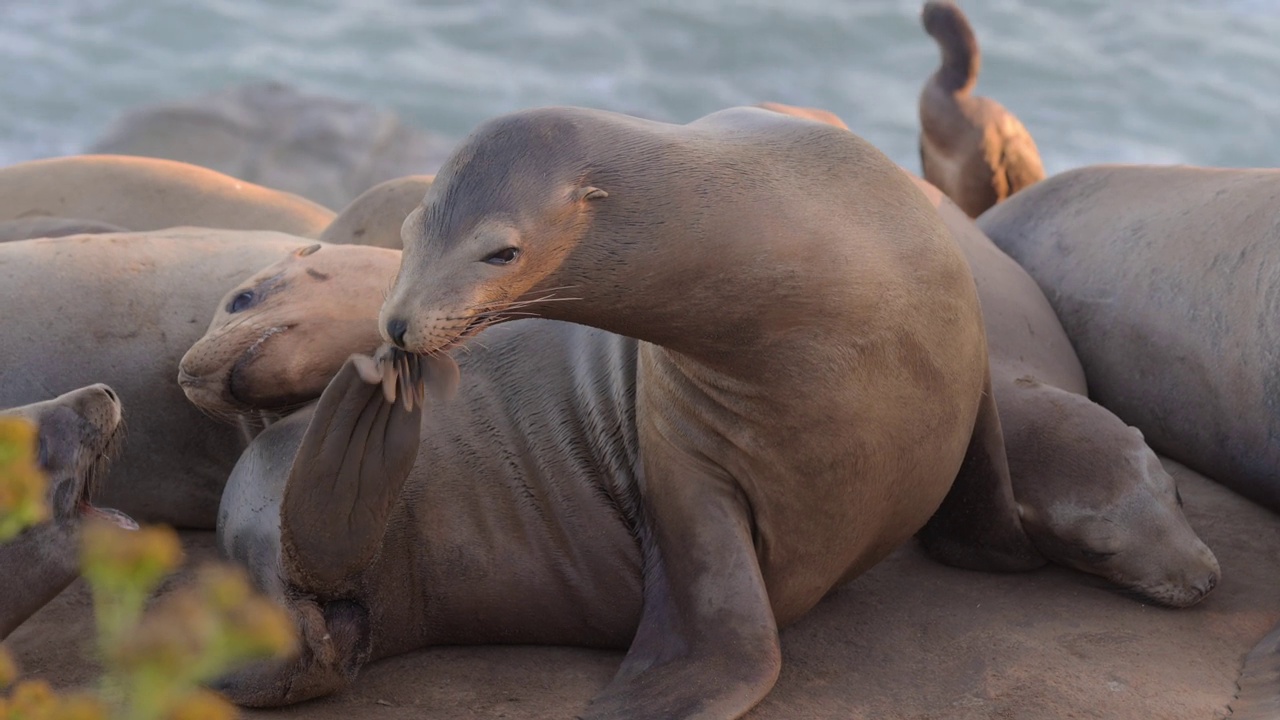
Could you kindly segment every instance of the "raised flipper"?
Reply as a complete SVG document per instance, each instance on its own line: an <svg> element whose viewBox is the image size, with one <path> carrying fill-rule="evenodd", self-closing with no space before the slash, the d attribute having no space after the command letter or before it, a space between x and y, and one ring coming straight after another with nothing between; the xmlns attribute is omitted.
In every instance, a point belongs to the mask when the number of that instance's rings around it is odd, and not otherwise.
<svg viewBox="0 0 1280 720"><path fill-rule="evenodd" d="M1276 625L1247 655L1237 681L1238 692L1230 707L1230 717L1234 720L1280 720L1280 625Z"/></svg>
<svg viewBox="0 0 1280 720"><path fill-rule="evenodd" d="M1043 566L1047 562L1036 550L1022 526L1019 509L1013 495L1002 430L988 374L978 415L964 461L953 485L940 507L917 535L926 551L935 559L949 565L968 569L992 571L1021 571Z"/></svg>
<svg viewBox="0 0 1280 720"><path fill-rule="evenodd" d="M644 515L642 543L645 558L643 610L637 632L618 674L581 715L586 720L708 719L725 720L738 717L754 706L775 684L781 664L778 632L752 540L749 508L738 487L728 477L679 454L663 454L663 462L652 462L652 452L644 464Z"/></svg>
<svg viewBox="0 0 1280 720"><path fill-rule="evenodd" d="M425 369L424 360L395 351L375 362L364 356L351 356L321 396L291 467L281 507L281 553L291 587L326 599L350 598L358 591L358 579L380 550L391 511L415 462L420 441L421 385ZM408 409L404 411L395 402L397 385ZM385 368L385 375L370 373Z"/></svg>

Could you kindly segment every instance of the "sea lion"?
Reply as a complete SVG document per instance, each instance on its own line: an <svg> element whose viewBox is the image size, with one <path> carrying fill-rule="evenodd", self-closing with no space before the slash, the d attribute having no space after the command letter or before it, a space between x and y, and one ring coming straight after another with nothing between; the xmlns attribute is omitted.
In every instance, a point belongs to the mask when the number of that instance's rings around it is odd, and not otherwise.
<svg viewBox="0 0 1280 720"><path fill-rule="evenodd" d="M229 290L222 298L204 335L184 354L178 366L178 381L192 403L220 418L253 411L281 414L318 397L349 355L357 352L372 353L380 343L376 322L377 312L400 264L400 251L374 247L313 244L291 253Z"/></svg>
<svg viewBox="0 0 1280 720"><path fill-rule="evenodd" d="M938 42L942 58L941 65L925 84L919 100L921 166L924 178L939 188L971 217L977 217L989 208L1043 178L1045 173L1033 138L1016 116L992 99L972 94L980 69L980 52L978 42L964 13L953 3L946 0L925 2L921 17L924 30Z"/></svg>
<svg viewBox="0 0 1280 720"><path fill-rule="evenodd" d="M1280 316L1280 211L1274 200L1280 189L1280 170L1106 165L1080 168L1049 179L984 215L978 225L1002 249L1023 266L1044 290L1082 361L1091 397L1142 432L1153 448L1273 510L1280 512L1280 330L1274 320Z"/></svg>
<svg viewBox="0 0 1280 720"><path fill-rule="evenodd" d="M322 242L337 244L355 244L394 249L402 248L401 227L408 214L419 205L434 179L433 175L414 175L385 181L367 190L345 207L319 237Z"/></svg>
<svg viewBox="0 0 1280 720"><path fill-rule="evenodd" d="M127 229L114 224L90 220L45 216L30 216L19 219L0 221L0 242L5 242L46 237L59 237L80 234L127 232Z"/></svg>
<svg viewBox="0 0 1280 720"><path fill-rule="evenodd" d="M1187 523L1175 482L1137 431L1088 398L1084 373L1061 324L1035 281L987 238L968 216L936 187L904 170L931 201L966 257L975 276L990 350L992 385L1004 435L1014 496L1019 504L1023 525L1038 549L1048 560L1100 576L1149 600L1181 608L1196 603L1217 585L1220 570L1215 556ZM796 114L796 107L767 103L774 112ZM802 111L799 115L846 128L836 116L834 122Z"/></svg>
<svg viewBox="0 0 1280 720"><path fill-rule="evenodd" d="M48 482L46 498L53 517L21 532L16 538L0 543L0 574L4 579L4 592L0 602L0 641L6 638L15 628L69 585L79 574L79 528L83 518L96 516L133 530L138 526L120 511L93 506L92 501L103 471L118 448L122 432L122 414L119 399L107 385L94 384L46 401L0 411L0 417L12 416L27 419L37 427L39 465Z"/></svg>
<svg viewBox="0 0 1280 720"><path fill-rule="evenodd" d="M738 717L770 691L780 667L777 628L797 619L836 585L855 577L917 532L935 557L968 567L1023 569L1043 563L1020 528L1008 483L998 419L991 396L985 339L972 274L931 206L891 161L852 133L757 108L731 108L680 126L578 108L550 108L506 115L480 126L446 163L421 206L405 221L403 265L378 321L385 339L417 355L436 354L517 313L576 322L636 338L636 485L622 488L642 507L633 525L641 544L644 596L638 628L620 672L588 709L586 717ZM300 586L326 599L345 588L343 563L326 559L318 538L294 529L291 544L319 555L293 569ZM384 492L360 487L344 511L385 529L388 509L361 494ZM316 467L311 482L361 484ZM559 289L574 299L554 303Z"/></svg>
<svg viewBox="0 0 1280 720"><path fill-rule="evenodd" d="M336 216L332 211L299 196L267 188L198 166L177 161L117 155L80 155L25 162L0 168L0 221L40 216L70 217L101 222L141 231L187 226L245 230L270 230L313 238L318 237Z"/></svg>
<svg viewBox="0 0 1280 720"><path fill-rule="evenodd" d="M186 527L213 528L222 485L245 444L241 433L200 413L186 400L175 380L179 359L203 333L214 302L242 279L293 250L315 242L279 233L186 228L144 233L88 235L0 243L0 303L6 318L0 329L0 407L26 405L93 382L107 382L123 401L132 439L103 481L101 500L144 522L163 522Z"/></svg>
<svg viewBox="0 0 1280 720"><path fill-rule="evenodd" d="M932 202L969 261L977 284L990 350L992 386L1002 426L1014 495L1020 506L1023 525L1040 552L1051 561L1100 576L1147 599L1181 608L1198 602L1216 586L1221 572L1216 558L1187 522L1176 484L1138 430L1088 398L1084 372L1055 313L1034 279L989 240L964 212L924 179L912 178Z"/></svg>

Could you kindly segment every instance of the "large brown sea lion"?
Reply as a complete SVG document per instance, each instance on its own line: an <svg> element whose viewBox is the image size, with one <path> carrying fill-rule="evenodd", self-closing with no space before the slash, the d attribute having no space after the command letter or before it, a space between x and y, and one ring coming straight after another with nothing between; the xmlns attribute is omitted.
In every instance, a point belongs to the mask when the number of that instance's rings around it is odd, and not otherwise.
<svg viewBox="0 0 1280 720"><path fill-rule="evenodd" d="M336 216L331 210L296 195L267 188L191 164L169 160L115 155L81 155L31 161L0 168L0 221L45 216L73 218L103 222L140 232L179 226L193 226L240 230L269 230L316 238Z"/></svg>
<svg viewBox="0 0 1280 720"><path fill-rule="evenodd" d="M739 717L769 692L780 668L777 628L797 619L836 585L857 576L918 531L930 551L951 563L1013 570L1041 564L1016 518L990 385L985 339L972 275L931 206L892 162L852 133L756 108L736 108L678 126L585 109L552 108L505 115L477 129L442 169L423 203L405 222L403 264L379 320L385 339L420 356L459 345L482 328L526 312L636 337L634 433L638 444L628 483L608 490L641 543L643 598L638 627L620 672L588 709L586 717ZM340 598L362 549L327 557L313 518L282 530L293 582L322 598ZM345 488L335 507L369 521L360 531L381 538L391 509L359 470L306 464L309 481ZM376 432L383 410L366 409ZM368 463L392 462L371 450Z"/></svg>
<svg viewBox="0 0 1280 720"><path fill-rule="evenodd" d="M407 215L420 205L435 176L430 175L414 175L385 181L367 190L345 207L319 237L322 242L338 244L355 244L394 249L402 248L401 228Z"/></svg>
<svg viewBox="0 0 1280 720"><path fill-rule="evenodd" d="M38 463L48 482L46 498L53 517L21 532L17 537L0 544L0 641L7 637L20 624L70 584L79 575L79 530L83 517L98 516L126 527L137 528L131 519L118 511L95 507L92 503L101 474L118 448L123 430L120 401L108 386L99 384L77 389L54 399L0 411L0 417L15 416L28 420L37 427Z"/></svg>
<svg viewBox="0 0 1280 720"><path fill-rule="evenodd" d="M922 25L938 43L942 57L941 65L925 84L919 99L921 165L924 178L939 188L970 216L974 217L1045 176L1037 148L1029 132L1015 116L994 100L973 94L980 67L979 45L967 18L955 4L946 0L926 2L922 12Z"/></svg>
<svg viewBox="0 0 1280 720"><path fill-rule="evenodd" d="M26 405L97 381L109 384L122 400L132 439L103 481L101 500L141 520L191 527L214 527L221 488L245 442L238 431L203 415L187 401L175 380L179 359L202 334L214 302L239 281L291 251L314 242L283 234L186 228L146 233L77 236L0 243L0 303L6 318L0 329L0 407Z"/></svg>

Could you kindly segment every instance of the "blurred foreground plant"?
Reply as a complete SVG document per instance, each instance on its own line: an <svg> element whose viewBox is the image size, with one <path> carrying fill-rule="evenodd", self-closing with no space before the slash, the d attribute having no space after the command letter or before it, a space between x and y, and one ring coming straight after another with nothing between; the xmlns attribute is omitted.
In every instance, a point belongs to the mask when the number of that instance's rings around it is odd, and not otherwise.
<svg viewBox="0 0 1280 720"><path fill-rule="evenodd" d="M247 661L291 654L296 644L295 630L284 610L254 592L242 570L220 563L209 563L196 570L194 581L161 597L149 612L145 611L148 598L164 578L181 564L183 557L178 536L171 527L155 526L129 531L104 521L90 520L81 532L81 569L92 590L98 633L98 647L104 670L99 692L59 695L43 680L20 681L6 696L0 695L0 720L222 720L237 717L236 708L220 696L200 686ZM22 420L0 419L0 542L49 516L45 503L45 479L36 462L36 428ZM0 646L0 692L11 686L19 673L11 658Z"/></svg>

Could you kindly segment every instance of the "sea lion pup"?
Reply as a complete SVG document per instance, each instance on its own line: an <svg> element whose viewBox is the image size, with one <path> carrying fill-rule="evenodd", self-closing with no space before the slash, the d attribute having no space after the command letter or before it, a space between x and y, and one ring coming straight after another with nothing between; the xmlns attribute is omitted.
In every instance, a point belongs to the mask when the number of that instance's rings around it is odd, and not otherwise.
<svg viewBox="0 0 1280 720"><path fill-rule="evenodd" d="M0 221L39 216L67 217L104 222L137 231L147 231L179 226L192 226L241 230L271 230L312 238L318 237L334 218L334 212L300 196L256 185L209 169L177 161L118 155L79 155L26 162L0 168Z"/></svg>
<svg viewBox="0 0 1280 720"><path fill-rule="evenodd" d="M399 250L402 246L401 228L407 215L419 205L434 179L433 175L417 175L391 179L378 184L363 193L346 206L318 238L324 243L365 245Z"/></svg>
<svg viewBox="0 0 1280 720"><path fill-rule="evenodd" d="M377 312L400 264L400 251L375 247L313 244L293 252L230 289L222 298L204 335L184 354L178 366L178 381L192 403L218 417L256 411L278 415L319 397L348 356L355 352L371 353L381 344L376 324Z"/></svg>
<svg viewBox="0 0 1280 720"><path fill-rule="evenodd" d="M61 237L69 235L124 232L128 229L113 224L90 220L45 216L31 216L19 219L0 221L0 242L5 242L46 237Z"/></svg>
<svg viewBox="0 0 1280 720"><path fill-rule="evenodd" d="M1045 174L1037 148L1029 132L1015 116L994 100L972 94L980 69L980 52L977 40L963 12L953 3L943 0L925 3L921 16L924 30L938 42L942 58L941 65L925 84L919 100L921 166L924 178L939 188L971 217L977 217L989 208L1043 178Z"/></svg>
<svg viewBox="0 0 1280 720"><path fill-rule="evenodd" d="M989 240L965 213L928 182L913 178L934 204L969 261L977 284L990 349L992 385L1003 429L1014 495L1020 506L1023 525L1040 552L1051 561L1100 576L1149 600L1175 607L1194 605L1216 586L1220 572L1218 560L1187 522L1175 483L1139 431L1088 398L1084 372L1056 315L1033 278Z"/></svg>
<svg viewBox="0 0 1280 720"><path fill-rule="evenodd" d="M199 339L217 299L254 271L313 241L276 233L187 228L143 233L88 235L0 243L0 304L6 317L0 329L0 407L22 406L96 381L109 384L122 400L133 438L102 481L102 501L144 522L163 522L186 527L213 528L222 485L246 443L240 432L200 413L185 398L175 379L180 358Z"/></svg>
<svg viewBox="0 0 1280 720"><path fill-rule="evenodd" d="M1280 191L1280 170L1126 166L1093 166L1055 176L978 223L992 240L1025 268L1043 289L1077 351L1094 399L1142 431L1152 448L1274 510L1280 512L1280 329L1280 243L1276 242L1280 213L1274 199Z"/></svg>
<svg viewBox="0 0 1280 720"><path fill-rule="evenodd" d="M639 442L634 493L643 507L635 526L645 560L643 608L635 637L617 677L587 710L586 717L738 717L769 692L780 668L777 628L795 620L835 586L857 576L917 532L935 557L970 567L1016 569L1043 563L1021 530L1008 484L1000 427L992 399L984 335L972 275L931 206L891 161L852 133L757 108L735 108L677 126L580 108L550 108L506 115L480 126L444 165L421 207L405 220L403 265L378 321L385 339L418 355L441 352L517 312L575 322L637 338L635 431Z"/></svg>
<svg viewBox="0 0 1280 720"><path fill-rule="evenodd" d="M21 417L36 425L38 433L38 464L48 480L47 499L53 517L21 532L16 538L0 543L0 574L4 579L4 592L0 599L0 641L7 637L14 629L68 586L79 574L79 528L84 517L100 517L127 528L137 529L132 520L119 511L95 507L91 502L104 469L119 446L122 430L121 402L107 385L97 384L71 391L51 400L0 411L0 417Z"/></svg>

